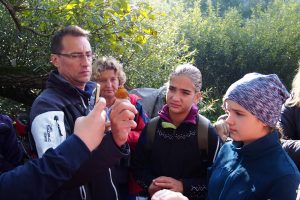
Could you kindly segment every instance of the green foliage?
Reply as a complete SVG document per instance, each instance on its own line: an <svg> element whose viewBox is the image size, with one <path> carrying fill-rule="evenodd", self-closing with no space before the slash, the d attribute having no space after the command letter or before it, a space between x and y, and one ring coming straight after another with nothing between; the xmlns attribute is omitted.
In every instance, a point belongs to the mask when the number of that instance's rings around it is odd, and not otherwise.
<svg viewBox="0 0 300 200"><path fill-rule="evenodd" d="M223 111L220 107L222 97L229 85L249 72L274 73L278 74L288 88L291 84L292 78L296 71L300 54L300 3L296 0L231 0L227 1L215 0L150 0L60 0L56 1L52 0L13 0L7 1L15 8L17 21L12 19L3 3L5 0L0 0L0 27L0 64L7 66L13 66L26 67L26 73L30 67L34 73L47 73L51 67L48 60L49 54L49 39L53 32L63 26L70 24L76 24L91 31L92 35L91 40L94 50L99 56L106 55L111 55L122 61L128 78L127 84L128 88L143 87L159 87L166 82L168 75L179 63L190 62L198 66L203 75L203 85L205 93L203 101L200 105L201 111L213 121Z"/></svg>
<svg viewBox="0 0 300 200"><path fill-rule="evenodd" d="M249 72L272 73L277 73L287 86L290 86L291 81L291 77L286 74L294 75L295 71L300 54L299 48L300 42L299 38L300 36L299 28L300 11L299 13L300 5L295 1L276 1L265 10L260 6L255 7L250 18L243 18L242 14L235 8L227 10L224 16L220 16L214 8L210 16L206 16L201 13L199 7L199 2L196 2L192 14L189 15L187 23L183 28L189 41L190 49L197 49L197 54L195 57L196 64L201 70L203 74L203 82L205 88L213 88L214 97L219 98L224 94L229 85Z"/></svg>
<svg viewBox="0 0 300 200"><path fill-rule="evenodd" d="M1 17L0 24L1 28L0 33L0 60L1 66L9 67L8 66L14 67L17 66L29 68L32 68L31 73L36 71L38 66L44 66L45 69L44 72L47 71L50 67L48 63L48 59L47 51L44 51L44 49L48 49L48 47L44 48L39 48L45 46L44 38L36 37L30 32L22 32L18 31L12 19L8 14L8 13L0 3L0 19Z"/></svg>
<svg viewBox="0 0 300 200"><path fill-rule="evenodd" d="M180 63L192 61L193 51L189 52L189 47L180 29L181 24L185 22L181 19L182 14L178 16L181 6L180 5L169 7L170 5L163 1L159 1L160 4L154 1L152 1L154 8L158 14L155 21L146 21L148 25L152 27L156 30L158 30L157 35L150 37L148 41L139 52L134 51L132 52L124 52L122 61L123 61L128 79L127 84L129 88L140 87L151 87L158 88L164 84L167 80L168 76L173 69Z"/></svg>
<svg viewBox="0 0 300 200"><path fill-rule="evenodd" d="M51 34L59 28L69 24L76 24L92 32L91 42L94 50L98 56L109 55L115 57L123 62L128 79L127 84L128 88L143 87L159 87L165 83L170 72L178 63L190 61L194 51L189 52L189 48L184 37L179 28L181 21L171 7L167 10L157 4L150 5L147 1L130 3L125 0L111 0L107 1L95 0L91 0L87 1L83 0L37 1L23 1L17 2L9 1L14 7L18 7L17 14L20 24L19 30L11 19L4 7L0 7L2 9L0 15L11 22L2 22L9 24L9 28L5 37L3 45L7 49L7 52L18 52L11 56L5 55L4 57L7 61L5 65L9 65L12 59L16 58L16 66L30 67L37 72L42 73L48 72L51 67L48 60L49 54L49 41ZM18 40L11 40L11 32L17 35ZM25 41L21 49L19 40ZM168 5L166 1L163 5ZM180 9L179 5L176 9Z"/></svg>
<svg viewBox="0 0 300 200"><path fill-rule="evenodd" d="M215 122L218 117L223 114L224 114L224 112L221 106L222 103L220 99L214 99L212 95L212 88L211 88L204 90L202 94L202 98L198 105L200 114L201 114L209 119L213 122Z"/></svg>
<svg viewBox="0 0 300 200"><path fill-rule="evenodd" d="M138 3L135 5L131 5L125 0L112 0L108 1L100 0L63 0L57 1L51 0L35 1L24 1L7 1L12 8L15 8L16 15L10 16L4 6L0 6L0 15L4 20L0 22L1 27L5 27L0 37L0 41L5 41L2 46L4 57L0 61L6 65L13 65L12 62L16 60L16 65L26 67L30 66L35 71L44 73L50 69L50 65L48 60L49 54L49 40L54 31L66 25L78 25L88 30L91 30L92 35L91 42L96 52L101 55L106 54L112 54L121 55L125 52L130 51L140 51L150 36L157 36L157 31L143 22L146 20L150 21L155 19L156 15L153 11L152 7L145 3ZM13 24L12 17L16 19Z"/></svg>
<svg viewBox="0 0 300 200"><path fill-rule="evenodd" d="M23 104L13 101L9 99L0 97L0 112L1 114L5 114L9 116L13 119L15 119L17 115L18 114L22 112L27 112L29 108Z"/></svg>

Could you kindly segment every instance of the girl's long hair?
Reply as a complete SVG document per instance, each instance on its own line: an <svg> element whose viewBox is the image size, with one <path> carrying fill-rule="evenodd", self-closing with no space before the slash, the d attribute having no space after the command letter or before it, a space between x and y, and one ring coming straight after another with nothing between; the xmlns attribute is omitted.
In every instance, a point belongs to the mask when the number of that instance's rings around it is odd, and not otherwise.
<svg viewBox="0 0 300 200"><path fill-rule="evenodd" d="M287 100L285 104L290 107L296 106L300 106L300 63L299 61L299 66L298 71L293 80L292 85L291 93L291 97L288 99Z"/></svg>

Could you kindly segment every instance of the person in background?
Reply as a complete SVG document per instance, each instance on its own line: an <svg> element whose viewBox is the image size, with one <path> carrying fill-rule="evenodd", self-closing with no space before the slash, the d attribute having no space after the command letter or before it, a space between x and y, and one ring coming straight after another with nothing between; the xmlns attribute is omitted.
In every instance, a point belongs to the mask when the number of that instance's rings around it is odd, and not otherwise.
<svg viewBox="0 0 300 200"><path fill-rule="evenodd" d="M30 114L31 133L35 143L39 158L50 148L55 148L73 134L75 121L78 117L85 116L92 110L95 103L95 99L93 93L96 87L96 83L90 81L92 70L93 52L89 40L89 32L77 26L67 26L56 32L52 38L51 43L51 63L57 68L50 72L46 88L34 101ZM129 155L130 150L127 141L128 134L132 127L126 120L115 121L111 120L111 131L107 131L100 146L93 151L90 157L79 169L68 182L59 187L49 199L73 199L71 200L81 199L90 200L92 191L91 179L99 174L101 174L103 170L120 162L120 159ZM112 109L111 115L114 115L122 111L117 109ZM98 162L102 162L100 166Z"/></svg>
<svg viewBox="0 0 300 200"><path fill-rule="evenodd" d="M212 124L208 123L207 140L208 151L199 151L198 140L198 124L201 116L198 115L198 109L197 105L201 98L202 75L199 69L190 64L183 64L176 67L176 69L171 73L167 84L166 103L159 113L159 120L155 129L154 138L149 149L150 138L147 134L148 124L143 130L138 142L132 161L132 170L137 181L143 189L143 195L149 198L156 192L165 189L167 189L182 193L191 200L205 199L207 191L207 167L211 165L214 157L218 149L219 138Z"/></svg>
<svg viewBox="0 0 300 200"><path fill-rule="evenodd" d="M93 188L94 194L96 199L114 199L117 192L118 196L118 199L128 199L130 194L133 198L140 190L139 186L137 185L129 172L129 159L122 159L120 163L114 167L108 168L106 172L104 172L101 179L94 177L94 183L95 188ZM93 80L100 84L100 96L106 99L107 105L106 109L108 116L111 111L111 108L115 103L117 99L116 95L118 88L123 87L126 82L126 75L123 69L122 64L112 57L103 57L96 60L93 66L93 71L92 80ZM140 102L141 98L133 94L129 94L129 99L133 106L134 105L138 112L134 119L137 124L136 128L132 129L129 133L127 141L130 147L131 153L135 150L137 141L140 136L142 130L149 119L144 110ZM109 129L109 121L107 127ZM107 187L103 187L104 184ZM109 120L109 116L107 119Z"/></svg>
<svg viewBox="0 0 300 200"><path fill-rule="evenodd" d="M223 106L228 116L225 120L229 126L231 141L227 142L222 146L214 163L210 171L210 177L208 187L208 199L274 199L296 199L296 191L300 182L300 175L296 166L286 152L282 148L279 139L279 134L276 128L280 117L281 106L288 97L289 94L284 86L275 74L265 75L257 73L249 73L229 87L223 98Z"/></svg>
<svg viewBox="0 0 300 200"><path fill-rule="evenodd" d="M73 176L83 163L89 160L92 151L96 149L103 139L105 127L105 112L103 112L105 105L105 101L102 97L99 102L88 116L77 118L74 129L74 133L54 149L50 147L40 159L36 159L30 160L23 165L15 168L15 169L0 174L0 199L17 199L32 200L30 199L41 200L48 199L51 195ZM135 127L134 117L135 109L128 101L124 101L115 106L119 114L111 116L113 122L122 120L132 125L130 127ZM101 168L101 162L105 162L105 158L103 161L99 160L95 167Z"/></svg>
<svg viewBox="0 0 300 200"><path fill-rule="evenodd" d="M282 107L281 113L280 124L284 138L282 141L282 145L284 149L288 152L289 155L294 161L297 165L299 170L300 170L300 68L299 68L298 72L295 76L292 83L291 95L290 96L285 102Z"/></svg>
<svg viewBox="0 0 300 200"><path fill-rule="evenodd" d="M300 86L300 67L298 72L295 76L292 83L291 95L290 96L285 102L283 105L282 109L281 114L280 124L283 130L283 133L286 137L290 139L299 140L300 138Z"/></svg>
<svg viewBox="0 0 300 200"><path fill-rule="evenodd" d="M1 114L0 117L0 173L3 172L7 171L14 168L22 163L24 157L24 153L22 149L17 140L15 129L13 126L13 123L10 117Z"/></svg>

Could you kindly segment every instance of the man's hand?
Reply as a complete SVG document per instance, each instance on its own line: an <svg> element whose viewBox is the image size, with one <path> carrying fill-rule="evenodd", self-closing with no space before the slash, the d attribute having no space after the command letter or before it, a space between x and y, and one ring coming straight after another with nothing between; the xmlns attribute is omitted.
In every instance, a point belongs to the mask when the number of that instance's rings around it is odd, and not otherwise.
<svg viewBox="0 0 300 200"><path fill-rule="evenodd" d="M135 128L137 124L134 120L135 116L136 113L137 115L137 111L134 105L131 104L129 100L125 99L117 99L115 103L113 104L112 109L110 114L111 128L112 134L115 142L119 147L126 143L127 139L128 139L128 135L131 130L131 129Z"/></svg>
<svg viewBox="0 0 300 200"><path fill-rule="evenodd" d="M86 145L89 149L91 151L95 149L101 142L104 136L105 124L106 113L105 113L104 109L106 106L106 102L104 98L100 98L98 102L95 106L93 110L86 116L77 118L75 122L74 130L74 134L76 134Z"/></svg>
<svg viewBox="0 0 300 200"><path fill-rule="evenodd" d="M227 114L223 114L225 115L221 115L218 119L217 122L215 122L213 126L215 127L216 131L223 142L225 142L228 138L229 136L230 138L229 126L226 121L226 120L228 116Z"/></svg>
<svg viewBox="0 0 300 200"><path fill-rule="evenodd" d="M152 182L148 189L148 193L150 194L150 198L151 197L158 191L162 190L163 188L156 185L155 184L153 180Z"/></svg>
<svg viewBox="0 0 300 200"><path fill-rule="evenodd" d="M158 186L159 187L164 189L168 189L172 191L177 192L183 193L183 183L180 181L170 177L160 176L162 177L155 178L153 181L154 185Z"/></svg>

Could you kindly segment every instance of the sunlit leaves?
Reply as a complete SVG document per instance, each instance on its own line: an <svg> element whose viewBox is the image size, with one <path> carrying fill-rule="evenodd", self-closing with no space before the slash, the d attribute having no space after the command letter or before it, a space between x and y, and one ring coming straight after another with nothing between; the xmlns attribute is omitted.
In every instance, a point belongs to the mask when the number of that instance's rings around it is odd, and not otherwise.
<svg viewBox="0 0 300 200"><path fill-rule="evenodd" d="M20 34L31 34L25 31L27 28L38 34L34 36L45 43L37 45L43 49L46 54L49 50L49 38L53 32L62 27L70 24L77 25L91 31L92 35L91 39L92 45L98 54L111 54L122 55L126 51L141 51L147 42L149 37L157 37L157 30L150 26L148 21L155 20L155 13L150 5L144 2L142 3L130 4L128 0L62 0L54 1L50 0L28 1L25 0L18 4L19 8L17 11L17 16L22 28ZM38 68L42 68L46 65L37 65L35 59L31 59L29 65L34 65ZM36 45L27 44L32 48L31 52L37 52L39 49L34 49ZM17 6L14 1L10 1L13 6ZM48 60L44 57L43 62ZM31 54L29 56L37 57Z"/></svg>
<svg viewBox="0 0 300 200"><path fill-rule="evenodd" d="M208 15L204 15L199 12L195 12L187 19L185 28L191 47L197 49L196 63L200 66L204 73L204 82L209 86L214 86L218 89L214 93L218 96L223 95L225 91L230 84L248 72L256 71L263 73L277 73L289 88L291 79L285 74L293 74L297 66L297 62L300 56L300 34L298 30L300 29L299 23L300 17L299 11L300 7L299 2L291 0L285 1L275 0L267 6L257 6L252 9L252 14L249 18L245 18L243 13L235 8L228 9L220 16L216 10Z"/></svg>
<svg viewBox="0 0 300 200"><path fill-rule="evenodd" d="M146 39L144 35L139 35L133 40L136 42L140 44L145 44L147 40Z"/></svg>

